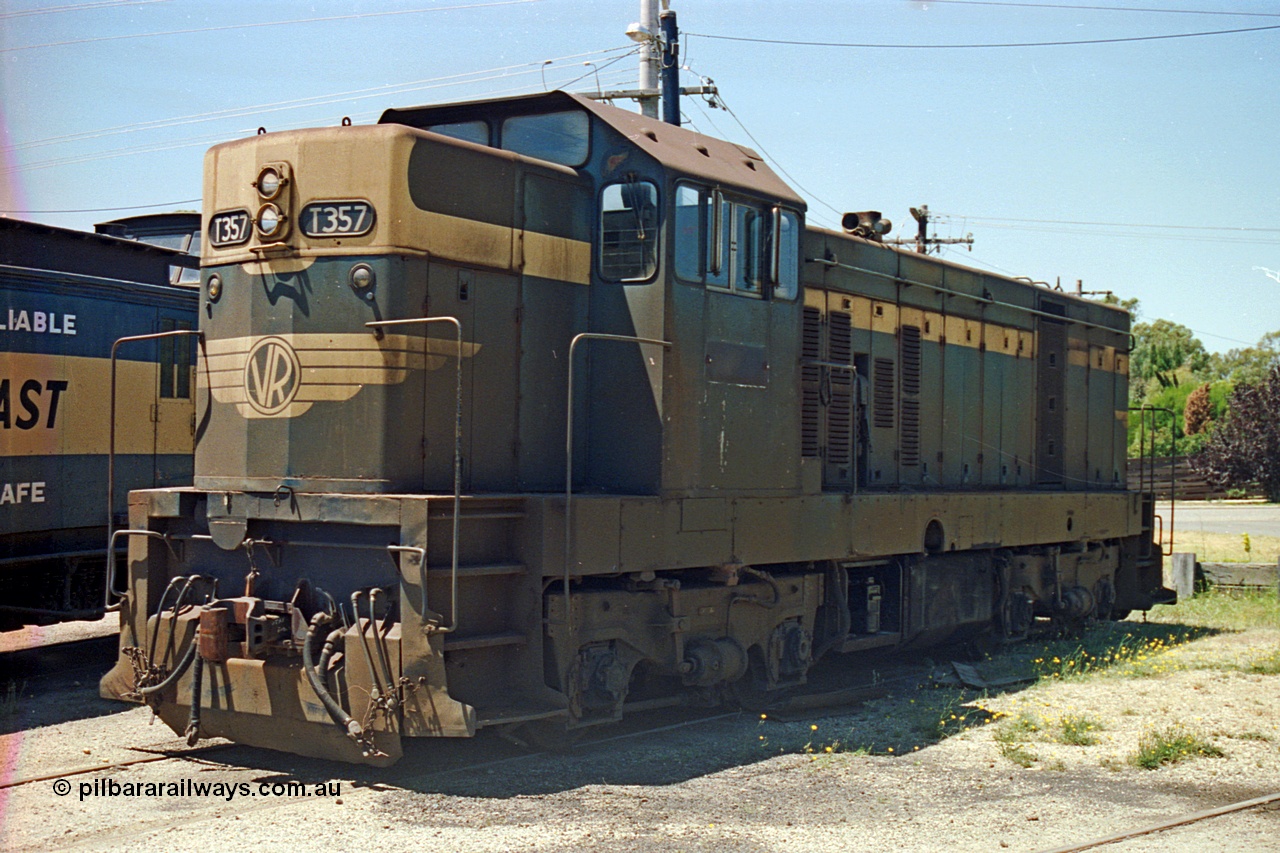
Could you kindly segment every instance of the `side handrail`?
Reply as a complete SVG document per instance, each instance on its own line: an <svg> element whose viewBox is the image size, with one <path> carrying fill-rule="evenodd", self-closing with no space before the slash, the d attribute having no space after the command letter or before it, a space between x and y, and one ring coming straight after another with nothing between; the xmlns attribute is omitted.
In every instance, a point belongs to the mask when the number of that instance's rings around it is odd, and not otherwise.
<svg viewBox="0 0 1280 853"><path fill-rule="evenodd" d="M112 597L123 597L129 590L119 590L115 588L115 567L114 552L116 540L119 536L126 535L126 536L139 535L164 540L165 536L161 532L145 529L120 529L113 531L108 541L105 590L104 597L104 609L109 609L112 605Z"/></svg>
<svg viewBox="0 0 1280 853"><path fill-rule="evenodd" d="M603 333L583 333L575 336L571 341L568 353L567 387L566 444L564 527L564 548L563 587L566 625L572 638L572 623L570 607L570 598L572 538L572 486L573 468L574 356L577 345L582 341L612 341L654 345L666 349L671 347L671 343L665 340Z"/></svg>
<svg viewBox="0 0 1280 853"><path fill-rule="evenodd" d="M1167 551L1162 544L1160 548L1162 556L1171 556L1173 552L1173 540L1175 529L1177 472L1178 457L1176 440L1177 430L1177 415L1171 408L1154 406L1145 403L1139 407L1130 406L1129 411L1139 412L1139 491L1144 492L1150 491L1154 497L1156 485L1155 480L1155 422L1154 413L1161 412L1168 416L1170 437L1170 500L1169 545ZM1146 435L1148 419L1152 422L1150 454L1147 449ZM1160 537L1156 540L1163 539L1163 518L1158 516L1161 523ZM1152 413L1150 420L1147 413Z"/></svg>
<svg viewBox="0 0 1280 853"><path fill-rule="evenodd" d="M174 330L164 332L122 337L114 342L111 350L109 420L109 436L107 490L107 536L108 546L106 556L108 567L104 608L111 605L115 556L114 551L115 536L113 535L114 519L114 460L116 425L117 351L122 344L133 342L154 340L172 337L187 336L195 336L202 351L204 350L204 334L198 330Z"/></svg>
<svg viewBox="0 0 1280 853"><path fill-rule="evenodd" d="M461 322L454 316L440 316L366 322L364 326L377 330L387 327L418 324L448 323L454 326L456 335L456 389L454 445L454 480L451 573L451 625L437 628L437 632L448 633L455 631L458 625L457 600L459 556L461 455L462 419L462 376L463 344ZM392 550L399 548L422 552L423 592L424 617L426 606L426 584L427 572L425 551L409 546L392 546Z"/></svg>

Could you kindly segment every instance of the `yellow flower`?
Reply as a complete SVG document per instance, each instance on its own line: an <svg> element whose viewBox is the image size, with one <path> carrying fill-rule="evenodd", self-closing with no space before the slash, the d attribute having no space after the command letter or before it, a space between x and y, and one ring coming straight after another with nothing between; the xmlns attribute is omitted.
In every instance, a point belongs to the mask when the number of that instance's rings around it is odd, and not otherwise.
<svg viewBox="0 0 1280 853"><path fill-rule="evenodd" d="M811 728L811 731L816 731L818 730L818 726L816 724L812 724L810 728Z"/></svg>

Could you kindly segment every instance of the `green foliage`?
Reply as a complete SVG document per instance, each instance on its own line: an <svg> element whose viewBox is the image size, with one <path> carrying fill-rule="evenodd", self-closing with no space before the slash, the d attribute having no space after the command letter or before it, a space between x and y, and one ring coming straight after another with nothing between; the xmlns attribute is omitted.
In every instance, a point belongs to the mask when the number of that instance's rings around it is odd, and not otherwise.
<svg viewBox="0 0 1280 853"><path fill-rule="evenodd" d="M1099 739L1095 733L1103 728L1102 724L1084 715L1065 715L1059 722L1057 741L1068 745L1087 746L1097 744Z"/></svg>
<svg viewBox="0 0 1280 853"><path fill-rule="evenodd" d="M1158 388L1173 388L1208 366L1210 358L1204 346L1189 328L1165 319L1158 319L1151 323L1138 323L1131 329L1135 339L1130 365L1131 401L1139 402L1145 399Z"/></svg>
<svg viewBox="0 0 1280 853"><path fill-rule="evenodd" d="M1155 769L1165 764L1173 764L1195 756L1222 757L1224 754L1220 748L1205 740L1198 733L1176 724L1163 729L1149 731L1140 738L1138 751L1130 758L1131 763L1146 769Z"/></svg>
<svg viewBox="0 0 1280 853"><path fill-rule="evenodd" d="M1211 355L1204 371L1205 379L1223 381L1233 384L1239 383L1256 384L1264 380L1272 368L1280 365L1280 329L1263 335L1256 346L1239 349L1232 349L1225 353Z"/></svg>

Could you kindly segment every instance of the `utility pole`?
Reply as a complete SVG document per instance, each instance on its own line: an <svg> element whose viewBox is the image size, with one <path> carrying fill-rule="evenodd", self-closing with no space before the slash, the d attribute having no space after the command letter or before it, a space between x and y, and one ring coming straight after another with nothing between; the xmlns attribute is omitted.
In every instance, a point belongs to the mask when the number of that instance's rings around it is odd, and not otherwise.
<svg viewBox="0 0 1280 853"><path fill-rule="evenodd" d="M902 239L887 240L883 242L898 245L913 245L917 253L928 254L933 247L939 247L943 245L962 244L968 246L970 251L974 241L971 233L962 238L941 238L928 236L928 228L930 220L930 213L926 204L919 207L913 207L908 210L917 223L917 234L914 240Z"/></svg>
<svg viewBox="0 0 1280 853"><path fill-rule="evenodd" d="M658 96L660 61L659 50L659 29L657 0L640 0L640 24L646 37L638 42L641 46L639 65L639 88L643 94L640 100L641 113L652 118L658 118Z"/></svg>
<svg viewBox="0 0 1280 853"><path fill-rule="evenodd" d="M717 90L712 80L704 79L702 85L682 88L679 83L679 37L675 11L669 9L669 0L641 0L641 20L630 24L625 34L640 45L640 85L638 89L581 93L587 97L599 100L631 99L640 102L642 115L679 126L680 122L679 96L684 95L716 96ZM662 4L662 12L658 14L657 2ZM661 100L661 116L658 108Z"/></svg>

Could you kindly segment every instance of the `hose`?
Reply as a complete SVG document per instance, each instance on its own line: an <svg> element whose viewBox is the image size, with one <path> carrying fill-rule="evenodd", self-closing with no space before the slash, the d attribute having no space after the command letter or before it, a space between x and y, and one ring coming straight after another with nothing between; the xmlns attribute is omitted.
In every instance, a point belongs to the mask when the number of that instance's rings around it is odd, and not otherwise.
<svg viewBox="0 0 1280 853"><path fill-rule="evenodd" d="M198 656L195 660L192 681L192 690L188 725L185 733L188 746L194 746L200 740L200 724L202 693L202 681L204 658Z"/></svg>
<svg viewBox="0 0 1280 853"><path fill-rule="evenodd" d="M363 727L342 708L329 692L318 672L313 661L312 647L320 627L331 621L331 617L322 611L316 613L310 621L305 641L302 650L303 666L310 685L333 721L352 739L361 744L364 737ZM333 633L328 636L333 640ZM331 649L326 654L332 654Z"/></svg>
<svg viewBox="0 0 1280 853"><path fill-rule="evenodd" d="M185 673L195 659L197 651L198 641L193 637L183 657L174 670L167 677L157 684L138 689L136 693L145 698L155 695L174 685Z"/></svg>

